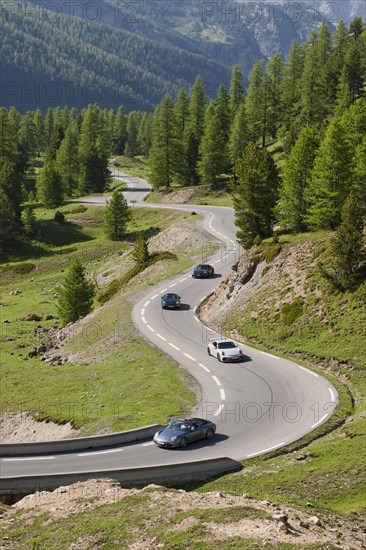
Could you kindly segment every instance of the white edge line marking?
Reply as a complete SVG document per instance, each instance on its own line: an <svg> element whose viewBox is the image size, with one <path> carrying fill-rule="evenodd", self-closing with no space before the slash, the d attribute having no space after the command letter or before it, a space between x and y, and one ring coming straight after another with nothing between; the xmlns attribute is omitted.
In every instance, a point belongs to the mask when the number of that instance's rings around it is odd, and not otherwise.
<svg viewBox="0 0 366 550"><path fill-rule="evenodd" d="M184 352L183 355L190 359L190 360L195 361L197 360L188 354Z"/></svg>
<svg viewBox="0 0 366 550"><path fill-rule="evenodd" d="M161 340L166 341L166 338L161 335L158 333L156 333L156 336L160 338Z"/></svg>
<svg viewBox="0 0 366 550"><path fill-rule="evenodd" d="M222 388L220 388L220 393L221 399L223 402L226 398L225 394L225 390Z"/></svg>
<svg viewBox="0 0 366 550"><path fill-rule="evenodd" d="M265 453L278 448L286 444L284 443L286 442L281 442L281 443L272 447L259 451L258 452L247 455L248 459L250 457L256 456L260 454Z"/></svg>
<svg viewBox="0 0 366 550"><path fill-rule="evenodd" d="M145 312L145 308L142 308L141 311L141 315L143 316Z"/></svg>
<svg viewBox="0 0 366 550"><path fill-rule="evenodd" d="M203 368L205 371L210 373L211 371L211 370L201 363L199 363L199 366Z"/></svg>
<svg viewBox="0 0 366 550"><path fill-rule="evenodd" d="M317 377L319 376L315 373L304 367L300 366L301 369L310 374L316 377Z"/></svg>
<svg viewBox="0 0 366 550"><path fill-rule="evenodd" d="M198 322L200 322L200 319L196 316L195 315L195 320Z"/></svg>
<svg viewBox="0 0 366 550"><path fill-rule="evenodd" d="M214 333L216 332L212 329L208 327L206 327L206 331L207 330Z"/></svg>
<svg viewBox="0 0 366 550"><path fill-rule="evenodd" d="M153 440L152 442L149 442L141 444L141 446L145 446L143 447L147 446L154 445L154 444Z"/></svg>
<svg viewBox="0 0 366 550"><path fill-rule="evenodd" d="M91 456L93 455L106 454L118 452L120 452L124 450L121 448L118 449L115 449L99 451L92 452L82 453L77 454L78 457Z"/></svg>
<svg viewBox="0 0 366 550"><path fill-rule="evenodd" d="M38 457L34 457L14 458L6 458L0 459L4 462L21 461L41 460L46 460L55 459L55 456L36 456Z"/></svg>
<svg viewBox="0 0 366 550"><path fill-rule="evenodd" d="M219 407L219 408L216 413L213 414L213 416L218 416L221 412L224 406L225 405L221 403Z"/></svg>
<svg viewBox="0 0 366 550"><path fill-rule="evenodd" d="M333 392L331 388L328 388L328 390L330 393L331 399L334 403L335 400L335 397Z"/></svg>
<svg viewBox="0 0 366 550"><path fill-rule="evenodd" d="M147 322L144 316L141 317L141 318L144 324L147 324Z"/></svg>
<svg viewBox="0 0 366 550"><path fill-rule="evenodd" d="M201 302L207 298L207 294L206 296L202 297L200 300Z"/></svg>
<svg viewBox="0 0 366 550"><path fill-rule="evenodd" d="M261 352L261 353L266 355L277 360L281 358L280 357L272 355L272 354L262 351Z"/></svg>
<svg viewBox="0 0 366 550"><path fill-rule="evenodd" d="M218 386L221 386L221 382L220 381L217 377L213 375L212 377Z"/></svg>
<svg viewBox="0 0 366 550"><path fill-rule="evenodd" d="M327 418L328 414L325 414L320 420L311 426L311 428L313 428L320 424L321 423Z"/></svg>
<svg viewBox="0 0 366 550"><path fill-rule="evenodd" d="M155 330L148 324L146 325L147 327L150 331L155 333Z"/></svg>
<svg viewBox="0 0 366 550"><path fill-rule="evenodd" d="M170 346L174 349L178 351L180 351L180 348L173 344L174 343L169 343Z"/></svg>
<svg viewBox="0 0 366 550"><path fill-rule="evenodd" d="M186 277L185 277L181 279L177 282L182 282L186 280L188 278Z"/></svg>
<svg viewBox="0 0 366 550"><path fill-rule="evenodd" d="M145 302L143 306L144 307L146 307L150 302L150 300L149 300Z"/></svg>
<svg viewBox="0 0 366 550"><path fill-rule="evenodd" d="M159 294L157 294L153 295L150 299L151 300L155 299L158 295Z"/></svg>

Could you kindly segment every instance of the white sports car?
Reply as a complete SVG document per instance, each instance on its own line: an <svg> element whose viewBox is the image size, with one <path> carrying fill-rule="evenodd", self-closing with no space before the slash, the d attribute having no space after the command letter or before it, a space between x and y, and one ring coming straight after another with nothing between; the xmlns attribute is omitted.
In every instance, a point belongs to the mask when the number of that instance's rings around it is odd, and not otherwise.
<svg viewBox="0 0 366 550"><path fill-rule="evenodd" d="M215 356L221 362L240 361L244 359L244 355L238 345L234 341L227 339L218 339L210 342L207 348L208 355Z"/></svg>

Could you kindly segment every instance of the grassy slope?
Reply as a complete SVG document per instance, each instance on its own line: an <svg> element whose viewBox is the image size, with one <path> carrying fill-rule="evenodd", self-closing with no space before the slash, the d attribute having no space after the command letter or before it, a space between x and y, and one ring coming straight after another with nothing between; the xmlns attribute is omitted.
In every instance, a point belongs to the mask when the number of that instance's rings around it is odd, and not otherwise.
<svg viewBox="0 0 366 550"><path fill-rule="evenodd" d="M103 360L98 362L88 361L84 364L48 366L38 358L28 358L29 349L43 342L47 344L47 334L31 334L37 326L49 329L57 320L43 321L45 314L56 315L57 292L71 257L80 256L92 278L108 273L108 265L122 263L122 272L131 266L129 255L130 247L128 242L114 243L104 237L102 229L102 207L90 207L84 212L72 213L75 207L67 206L61 209L68 212L64 226L53 222L53 211L42 208L36 210L41 228L40 246L16 251L15 260L25 255L34 269L27 274L15 274L14 266L19 268L19 263L10 263L0 269L2 318L10 322L2 323L2 348L1 405L3 410L31 410L36 417L62 422L71 421L75 427L82 426L85 435L103 429L121 430L157 422L165 422L170 415L179 415L190 409L195 402L194 383L171 359L139 337L130 319L131 293L172 275L188 267L192 262L185 250L177 251L178 260L163 260L137 288L133 282L107 305L94 311L81 331L71 333L65 351L71 352L86 348L91 352L112 346L114 352L102 354ZM166 213L156 210L135 209L129 227L128 241L132 241L137 231L142 230L154 233L187 217L184 213ZM32 311L43 317L40 323L20 320ZM25 348L15 348L21 344ZM19 294L10 294L17 290Z"/></svg>

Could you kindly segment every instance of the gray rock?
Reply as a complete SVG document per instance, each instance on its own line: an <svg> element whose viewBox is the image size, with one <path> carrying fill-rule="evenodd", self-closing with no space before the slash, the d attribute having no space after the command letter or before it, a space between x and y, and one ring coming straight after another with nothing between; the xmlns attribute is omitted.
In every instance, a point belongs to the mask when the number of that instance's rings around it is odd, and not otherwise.
<svg viewBox="0 0 366 550"><path fill-rule="evenodd" d="M36 348L33 348L29 351L28 356L31 357L36 357L38 353Z"/></svg>
<svg viewBox="0 0 366 550"><path fill-rule="evenodd" d="M319 526L321 525L321 521L320 521L319 517L314 515L314 516L309 517L309 522L313 523L315 525Z"/></svg>
<svg viewBox="0 0 366 550"><path fill-rule="evenodd" d="M25 320L28 321L40 321L41 319L41 317L34 313L30 313L26 316Z"/></svg>

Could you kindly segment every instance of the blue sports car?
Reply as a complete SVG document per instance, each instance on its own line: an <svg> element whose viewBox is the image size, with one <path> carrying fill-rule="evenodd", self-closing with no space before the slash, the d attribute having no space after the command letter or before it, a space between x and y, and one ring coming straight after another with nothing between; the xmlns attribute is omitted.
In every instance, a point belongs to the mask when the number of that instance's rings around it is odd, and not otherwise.
<svg viewBox="0 0 366 550"><path fill-rule="evenodd" d="M180 420L182 419L173 420L169 425L155 433L153 440L159 447L172 448L183 448L187 446L187 444L200 439L210 439L213 437L216 430L216 425L212 422L208 420L196 418Z"/></svg>
<svg viewBox="0 0 366 550"><path fill-rule="evenodd" d="M173 309L180 308L181 304L181 297L178 295L174 293L167 293L161 297L161 304L162 308L166 308Z"/></svg>

